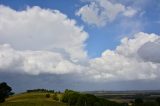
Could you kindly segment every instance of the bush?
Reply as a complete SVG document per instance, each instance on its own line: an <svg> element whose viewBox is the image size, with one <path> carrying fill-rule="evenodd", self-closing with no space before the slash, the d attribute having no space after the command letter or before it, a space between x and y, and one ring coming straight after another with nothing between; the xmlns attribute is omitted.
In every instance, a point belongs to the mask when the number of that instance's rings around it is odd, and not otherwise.
<svg viewBox="0 0 160 106"><path fill-rule="evenodd" d="M58 101L59 99L57 95L58 94L54 94L52 98L54 99L52 100Z"/></svg>
<svg viewBox="0 0 160 106"><path fill-rule="evenodd" d="M46 98L50 98L50 94L46 94Z"/></svg>

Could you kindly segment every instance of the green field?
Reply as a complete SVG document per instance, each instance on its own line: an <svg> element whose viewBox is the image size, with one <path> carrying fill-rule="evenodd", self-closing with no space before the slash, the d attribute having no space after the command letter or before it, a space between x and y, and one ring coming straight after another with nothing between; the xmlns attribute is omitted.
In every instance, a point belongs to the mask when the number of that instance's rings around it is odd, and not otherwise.
<svg viewBox="0 0 160 106"><path fill-rule="evenodd" d="M67 105L61 102L55 101L52 99L52 95L55 95L51 93L50 92L51 97L50 98L46 98L46 94L48 93L22 93L24 94L19 94L12 96L7 99L6 100L4 103L0 103L0 106L65 106ZM58 97L61 98L61 94L59 94Z"/></svg>

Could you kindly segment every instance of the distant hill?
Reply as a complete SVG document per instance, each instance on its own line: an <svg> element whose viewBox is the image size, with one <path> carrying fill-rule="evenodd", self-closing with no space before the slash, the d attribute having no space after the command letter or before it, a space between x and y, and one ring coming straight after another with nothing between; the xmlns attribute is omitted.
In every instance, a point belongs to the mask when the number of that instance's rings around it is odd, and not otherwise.
<svg viewBox="0 0 160 106"><path fill-rule="evenodd" d="M139 94L148 93L153 93L160 94L160 90L127 90L125 91L86 91L83 93L97 94L102 94L100 93L107 94L127 94L125 93L130 94L137 94L141 93Z"/></svg>

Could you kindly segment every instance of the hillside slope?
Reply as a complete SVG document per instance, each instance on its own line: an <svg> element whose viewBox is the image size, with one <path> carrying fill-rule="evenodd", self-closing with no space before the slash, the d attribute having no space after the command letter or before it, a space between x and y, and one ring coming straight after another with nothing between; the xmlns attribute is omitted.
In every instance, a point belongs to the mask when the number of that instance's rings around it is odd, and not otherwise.
<svg viewBox="0 0 160 106"><path fill-rule="evenodd" d="M46 93L22 93L24 94L20 94L12 96L7 99L5 103L0 103L0 106L65 106L67 105L61 102L55 101L52 99L52 95L54 94L50 94L51 97L49 98L46 97ZM59 94L58 96L60 96Z"/></svg>

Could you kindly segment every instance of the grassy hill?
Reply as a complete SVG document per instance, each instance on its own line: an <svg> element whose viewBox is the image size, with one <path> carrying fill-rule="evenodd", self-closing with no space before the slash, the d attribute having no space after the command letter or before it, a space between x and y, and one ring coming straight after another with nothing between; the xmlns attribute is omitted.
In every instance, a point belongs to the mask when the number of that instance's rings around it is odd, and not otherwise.
<svg viewBox="0 0 160 106"><path fill-rule="evenodd" d="M47 98L46 95L48 93L43 93L37 92L35 93L31 92L33 93L28 93L18 94L10 97L5 101L7 102L1 103L0 102L0 106L66 106L66 104L64 104L64 103L53 100L52 96L55 94L51 93L50 94L50 98ZM61 94L59 94L58 97L61 98Z"/></svg>

